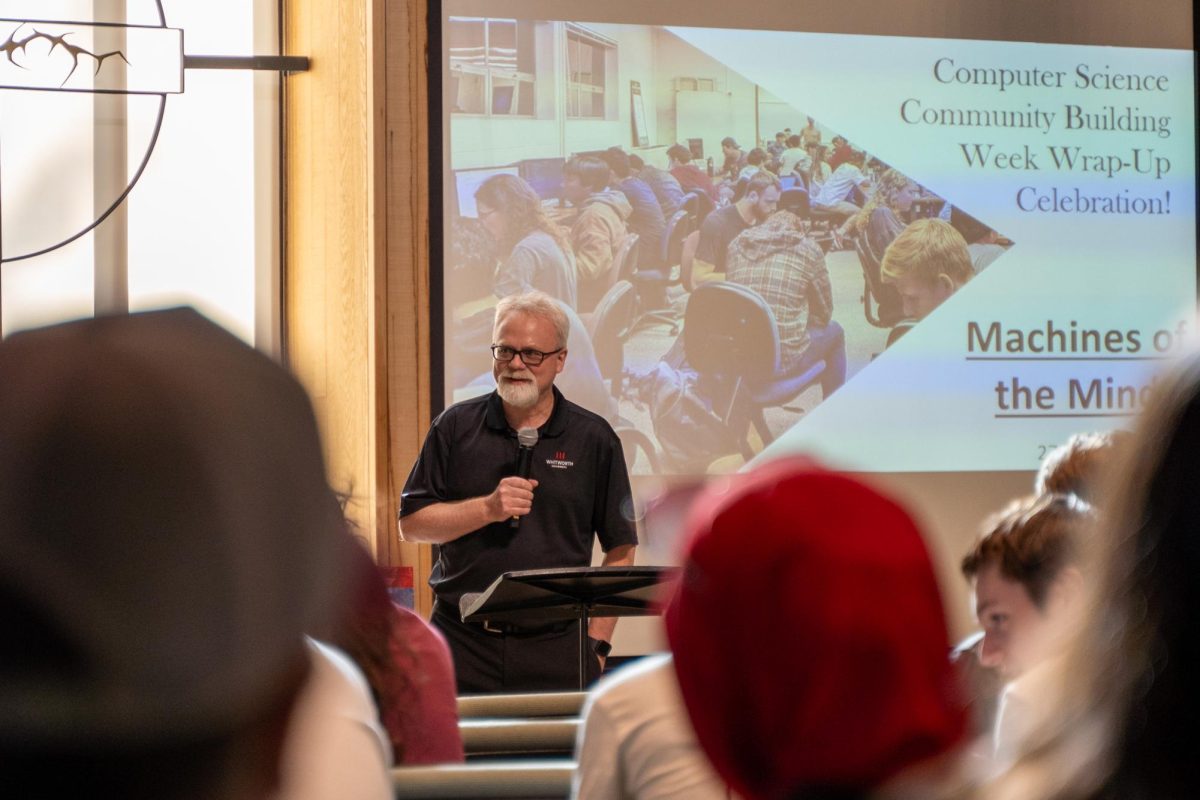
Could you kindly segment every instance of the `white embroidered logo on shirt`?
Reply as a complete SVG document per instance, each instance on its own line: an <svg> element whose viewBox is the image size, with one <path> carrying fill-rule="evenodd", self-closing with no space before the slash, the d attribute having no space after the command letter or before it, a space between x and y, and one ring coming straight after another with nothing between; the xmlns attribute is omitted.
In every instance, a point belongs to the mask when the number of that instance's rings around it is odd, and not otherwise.
<svg viewBox="0 0 1200 800"><path fill-rule="evenodd" d="M567 460L567 453L564 451L556 451L553 459L547 459L545 463L552 468L557 469L566 469L574 466L574 462Z"/></svg>

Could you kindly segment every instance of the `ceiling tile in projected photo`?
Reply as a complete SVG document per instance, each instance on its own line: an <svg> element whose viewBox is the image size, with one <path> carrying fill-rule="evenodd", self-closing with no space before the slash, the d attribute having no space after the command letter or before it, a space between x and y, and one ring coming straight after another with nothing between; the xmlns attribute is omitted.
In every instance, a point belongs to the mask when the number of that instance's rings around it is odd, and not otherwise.
<svg viewBox="0 0 1200 800"><path fill-rule="evenodd" d="M1191 52L758 31L670 28L671 32L821 125L846 139L992 231L980 244L1015 243L775 441L763 456L812 451L839 466L884 471L1035 468L1043 449L1080 430L1107 429L1127 422L1161 358L1174 351L1195 299L1194 145ZM833 313L848 331L862 321L862 307L843 303ZM1159 76L1134 91L1121 75Z"/></svg>

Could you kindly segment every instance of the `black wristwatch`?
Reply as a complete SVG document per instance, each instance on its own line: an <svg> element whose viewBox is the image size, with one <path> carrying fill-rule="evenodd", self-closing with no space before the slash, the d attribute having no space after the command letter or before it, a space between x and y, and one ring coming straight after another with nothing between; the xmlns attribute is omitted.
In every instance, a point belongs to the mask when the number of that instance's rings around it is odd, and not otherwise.
<svg viewBox="0 0 1200 800"><path fill-rule="evenodd" d="M591 641L593 652L601 658L607 658L612 650L612 646L610 642L589 637Z"/></svg>

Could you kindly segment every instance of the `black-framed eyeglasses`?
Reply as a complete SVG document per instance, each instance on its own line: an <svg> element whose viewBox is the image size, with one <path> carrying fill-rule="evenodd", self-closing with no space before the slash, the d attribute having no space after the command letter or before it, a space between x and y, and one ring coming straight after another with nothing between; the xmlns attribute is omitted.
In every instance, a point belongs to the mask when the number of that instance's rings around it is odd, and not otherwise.
<svg viewBox="0 0 1200 800"><path fill-rule="evenodd" d="M493 359L498 362L506 363L512 360L515 356L520 355L522 362L527 366L536 366L541 364L545 358L561 352L565 348L559 348L555 350L546 352L531 348L519 349L501 345L491 345Z"/></svg>

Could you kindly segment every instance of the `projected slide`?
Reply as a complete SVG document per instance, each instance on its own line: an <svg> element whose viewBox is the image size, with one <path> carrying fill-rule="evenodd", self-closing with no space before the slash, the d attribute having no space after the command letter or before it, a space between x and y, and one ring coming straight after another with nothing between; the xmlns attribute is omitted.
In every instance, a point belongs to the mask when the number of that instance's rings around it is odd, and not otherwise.
<svg viewBox="0 0 1200 800"><path fill-rule="evenodd" d="M491 390L489 350L494 302L505 294L535 287L560 299L572 322L567 368L558 382L565 395L611 420L639 475L728 471L758 457L806 451L844 468L885 471L1035 469L1044 451L1076 431L1120 427L1142 406L1157 370L1191 338L1196 291L1193 55L1185 51L458 17L446 20L446 403Z"/></svg>

